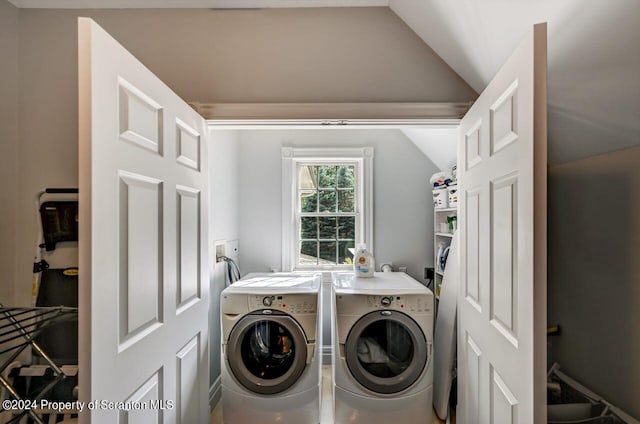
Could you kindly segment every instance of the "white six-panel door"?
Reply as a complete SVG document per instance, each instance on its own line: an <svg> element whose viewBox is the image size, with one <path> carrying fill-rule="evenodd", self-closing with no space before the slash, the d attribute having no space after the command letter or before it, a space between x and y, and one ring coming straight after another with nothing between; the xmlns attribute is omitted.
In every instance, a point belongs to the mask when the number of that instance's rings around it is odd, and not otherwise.
<svg viewBox="0 0 640 424"><path fill-rule="evenodd" d="M122 410L99 407L82 415L81 422L104 423L208 423L208 319L207 226L207 170L204 120L173 92L91 19L79 18L80 238L80 397L82 401L101 400L151 406L146 410Z"/></svg>
<svg viewBox="0 0 640 424"><path fill-rule="evenodd" d="M458 339L458 423L522 424L546 422L546 395L545 382L546 360L546 126L546 23L535 26L493 79L463 119L460 128L458 170L460 201L459 218L461 286L458 297L459 316Z"/></svg>

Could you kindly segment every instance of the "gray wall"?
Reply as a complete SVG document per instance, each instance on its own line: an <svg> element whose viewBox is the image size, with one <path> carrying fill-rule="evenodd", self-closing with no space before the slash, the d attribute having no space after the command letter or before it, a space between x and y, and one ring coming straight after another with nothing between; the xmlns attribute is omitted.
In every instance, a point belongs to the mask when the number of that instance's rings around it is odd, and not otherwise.
<svg viewBox="0 0 640 424"><path fill-rule="evenodd" d="M214 240L238 240L238 169L237 165L239 160L238 135L233 131L212 131L210 135L209 155L210 167L210 183L209 254L211 265L210 297L211 301L210 314L210 356L211 360L210 369L210 381L212 390L210 394L215 402L220 395L220 323L219 296L225 285L226 272L223 264L214 264L215 258Z"/></svg>
<svg viewBox="0 0 640 424"><path fill-rule="evenodd" d="M429 101L467 101L477 96L447 65L387 8L339 8L335 9L282 9L230 11L165 9L161 10L62 10L22 9L19 13L19 140L9 179L18 191L2 199L16 203L15 230L20 236L8 248L7 262L16 261L14 304L28 304L30 300L31 263L36 235L33 195L44 186L76 186L77 179L77 16L91 16L182 97L191 101L222 102Z"/></svg>
<svg viewBox="0 0 640 424"><path fill-rule="evenodd" d="M468 101L478 97L474 91L388 8L319 8L313 9L211 10L186 9L104 10L45 10L23 9L20 16L24 52L56 65L49 72L62 68L73 77L77 63L58 56L63 50L75 57L77 16L92 17L173 89L185 99L207 102L308 102L409 101Z"/></svg>
<svg viewBox="0 0 640 424"><path fill-rule="evenodd" d="M430 190L428 189L429 177L438 170L434 164L410 141L398 130L355 130L320 129L316 130L284 130L240 131L240 138L240 232L240 259L242 272L269 271L271 267L280 268L281 260L282 213L281 208L282 197L281 146L308 147L351 147L374 146L374 160L374 255L377 263L392 261L395 266L407 266L409 274L423 282L423 268L433 264L433 210Z"/></svg>
<svg viewBox="0 0 640 424"><path fill-rule="evenodd" d="M551 361L558 361L567 373L635 417L640 419L640 246L640 146L552 167L549 180L549 228L548 323L562 326L561 336L548 338L551 344Z"/></svg>
<svg viewBox="0 0 640 424"><path fill-rule="evenodd" d="M18 138L18 111L17 107L19 91L18 56L18 32L19 10L4 0L0 0L0 59L0 114L0 199L0 236L3 240L0 244L0 267L3 271L0 283L0 303L11 304L13 300L15 269L15 245L17 232L15 227L16 211L16 176L17 172L16 153ZM28 287L29 279L22 283Z"/></svg>

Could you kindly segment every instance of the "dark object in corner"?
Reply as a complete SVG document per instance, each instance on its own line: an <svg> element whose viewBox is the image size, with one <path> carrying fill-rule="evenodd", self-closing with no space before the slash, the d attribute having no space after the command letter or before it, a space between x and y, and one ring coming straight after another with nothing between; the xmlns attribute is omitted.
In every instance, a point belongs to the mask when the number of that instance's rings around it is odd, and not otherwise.
<svg viewBox="0 0 640 424"><path fill-rule="evenodd" d="M40 212L43 230L44 240L44 245L39 247L43 247L48 251L55 250L57 242L78 241L78 201L46 201L40 207Z"/></svg>
<svg viewBox="0 0 640 424"><path fill-rule="evenodd" d="M560 325L555 325L547 328L547 335L549 336L553 336L560 335L561 331L561 329Z"/></svg>
<svg viewBox="0 0 640 424"><path fill-rule="evenodd" d="M48 269L43 271L36 302L36 306L43 307L55 307L59 306L78 307L78 268L68 268L66 269ZM75 365L78 361L78 323L76 318L72 320L51 324L47 331L43 332L37 336L36 340L47 354L59 365Z"/></svg>
<svg viewBox="0 0 640 424"><path fill-rule="evenodd" d="M424 279L432 280L434 277L434 267L425 267L424 270Z"/></svg>

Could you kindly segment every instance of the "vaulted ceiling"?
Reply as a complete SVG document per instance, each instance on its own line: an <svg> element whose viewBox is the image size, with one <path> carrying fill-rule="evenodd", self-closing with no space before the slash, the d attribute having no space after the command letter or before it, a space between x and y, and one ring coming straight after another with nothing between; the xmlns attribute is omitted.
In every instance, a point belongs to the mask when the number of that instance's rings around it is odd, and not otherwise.
<svg viewBox="0 0 640 424"><path fill-rule="evenodd" d="M19 7L73 8L176 7L243 8L291 7L388 6L477 92L481 92L504 61L534 23L548 21L548 117L549 159L551 163L561 163L640 144L640 0L540 0L518 1L494 0L217 0L9 0ZM416 144L430 145L424 136L413 134Z"/></svg>
<svg viewBox="0 0 640 424"><path fill-rule="evenodd" d="M431 0L390 0L390 7L399 16L468 83L480 93L534 23L548 21L548 123L549 159L551 163L565 162L640 144L640 1L636 0L560 0L513 1L497 0L459 0L453 1Z"/></svg>

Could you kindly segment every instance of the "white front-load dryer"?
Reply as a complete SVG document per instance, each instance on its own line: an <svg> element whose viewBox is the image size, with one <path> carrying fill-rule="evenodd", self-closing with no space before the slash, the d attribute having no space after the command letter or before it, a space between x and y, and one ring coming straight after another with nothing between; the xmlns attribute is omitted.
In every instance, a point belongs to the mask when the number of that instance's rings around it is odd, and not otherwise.
<svg viewBox="0 0 640 424"><path fill-rule="evenodd" d="M333 273L332 315L334 416L335 424L358 424L419 423L432 424L432 387L433 381L432 338L434 306L433 293L422 284L403 273L375 273L373 278L357 278L351 273Z"/></svg>
<svg viewBox="0 0 640 424"><path fill-rule="evenodd" d="M321 274L274 274L251 274L227 288L221 293L222 359L222 398L223 420L225 424L266 424L285 423L318 424L320 420L321 358L317 351L321 346Z"/></svg>

